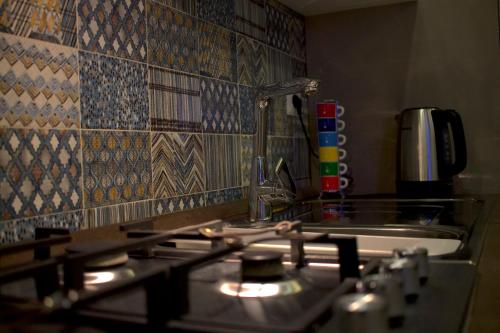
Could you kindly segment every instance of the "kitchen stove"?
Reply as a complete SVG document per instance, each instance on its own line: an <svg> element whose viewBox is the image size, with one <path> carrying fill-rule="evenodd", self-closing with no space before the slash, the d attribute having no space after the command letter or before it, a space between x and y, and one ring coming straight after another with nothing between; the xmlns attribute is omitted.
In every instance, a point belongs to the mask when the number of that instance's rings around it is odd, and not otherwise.
<svg viewBox="0 0 500 333"><path fill-rule="evenodd" d="M338 328L334 306L343 296L365 290L360 280L383 271L385 277L392 275L383 268L389 266L381 260L359 261L355 237L302 232L302 223L286 221L265 229L236 231L223 228L225 222L219 220L170 231L162 231L147 229L127 230L127 240L118 242L94 242L90 244L66 244L66 254L51 256L51 247L69 242L71 238L62 230L41 229L38 240L0 247L0 256L30 249L34 252L34 261L0 271L0 322L7 331L32 332L87 332L132 331L247 332L289 332L334 331ZM407 305L408 322L427 314L415 309L432 308L425 290L427 286L419 286L423 295L416 304ZM274 239L285 240L290 243L288 254L269 249L256 251L251 245ZM305 245L311 243L327 245L338 248L335 254L319 256L305 251ZM179 239L206 243L206 249L176 247ZM443 302L447 302L456 290L445 290L429 283L433 289L433 297L444 295ZM390 329L395 332L404 330L405 323L402 327ZM435 272L447 270L440 266Z"/></svg>

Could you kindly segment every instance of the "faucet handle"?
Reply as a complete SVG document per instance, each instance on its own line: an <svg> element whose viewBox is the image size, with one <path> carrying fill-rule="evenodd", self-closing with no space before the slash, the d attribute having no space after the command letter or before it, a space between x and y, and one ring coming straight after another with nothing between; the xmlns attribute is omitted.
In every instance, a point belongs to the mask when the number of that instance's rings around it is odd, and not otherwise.
<svg viewBox="0 0 500 333"><path fill-rule="evenodd" d="M282 188L288 190L286 191L292 192L294 196L296 193L296 186L294 182L287 164L283 158L280 158L275 168L274 172L275 178L276 176L276 181Z"/></svg>

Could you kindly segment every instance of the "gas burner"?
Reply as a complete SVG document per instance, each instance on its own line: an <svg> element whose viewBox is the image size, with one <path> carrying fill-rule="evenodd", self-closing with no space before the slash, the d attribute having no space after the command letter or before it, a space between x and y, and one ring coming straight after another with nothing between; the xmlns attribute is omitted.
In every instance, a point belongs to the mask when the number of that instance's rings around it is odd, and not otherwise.
<svg viewBox="0 0 500 333"><path fill-rule="evenodd" d="M278 252L254 252L246 251L240 255L241 263L241 277L243 281L266 281L279 279L283 277L284 273L284 267L282 261L282 254Z"/></svg>
<svg viewBox="0 0 500 333"><path fill-rule="evenodd" d="M303 291L303 287L298 280L294 279L265 283L253 282L223 281L216 287L221 293L229 296L245 298L261 298L285 296L296 294Z"/></svg>
<svg viewBox="0 0 500 333"><path fill-rule="evenodd" d="M126 266L117 267L100 271L89 271L84 273L84 281L85 289L91 291L96 290L100 286L132 278L136 275L133 269Z"/></svg>
<svg viewBox="0 0 500 333"><path fill-rule="evenodd" d="M101 270L123 265L127 263L129 258L127 252L121 252L116 254L106 255L101 257L97 259L90 261L85 264L85 269L88 271L103 271ZM72 244L65 248L68 254L87 253L95 251L99 251L122 244L123 243L119 241L107 240L97 240L88 242Z"/></svg>

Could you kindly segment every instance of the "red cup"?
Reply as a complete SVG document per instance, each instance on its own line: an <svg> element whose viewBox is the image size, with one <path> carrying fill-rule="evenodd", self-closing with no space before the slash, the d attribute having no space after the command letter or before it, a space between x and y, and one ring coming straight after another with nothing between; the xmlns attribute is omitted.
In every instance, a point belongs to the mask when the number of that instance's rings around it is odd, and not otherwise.
<svg viewBox="0 0 500 333"><path fill-rule="evenodd" d="M317 117L320 118L332 118L336 117L336 103L317 103Z"/></svg>
<svg viewBox="0 0 500 333"><path fill-rule="evenodd" d="M337 176L322 176L321 179L321 187L322 191L327 192L337 192L339 189L339 177Z"/></svg>

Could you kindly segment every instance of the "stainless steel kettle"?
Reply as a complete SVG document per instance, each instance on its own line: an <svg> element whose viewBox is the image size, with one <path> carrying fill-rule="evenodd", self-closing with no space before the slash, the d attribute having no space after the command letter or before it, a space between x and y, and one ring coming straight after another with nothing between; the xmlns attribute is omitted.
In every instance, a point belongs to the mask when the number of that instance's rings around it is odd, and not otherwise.
<svg viewBox="0 0 500 333"><path fill-rule="evenodd" d="M452 184L452 177L465 169L467 161L466 145L464 131L460 115L454 110L444 110L434 107L417 107L403 110L399 116L398 167L397 188L399 193L426 197L448 195Z"/></svg>

